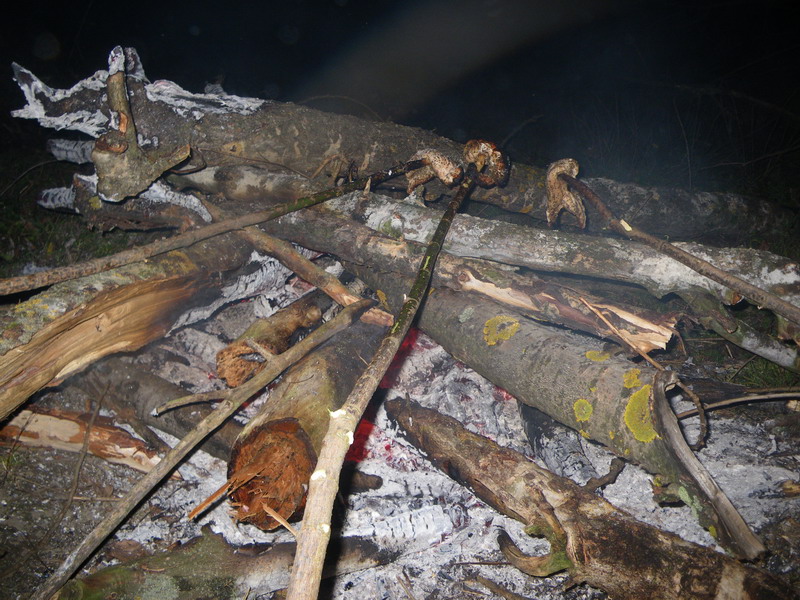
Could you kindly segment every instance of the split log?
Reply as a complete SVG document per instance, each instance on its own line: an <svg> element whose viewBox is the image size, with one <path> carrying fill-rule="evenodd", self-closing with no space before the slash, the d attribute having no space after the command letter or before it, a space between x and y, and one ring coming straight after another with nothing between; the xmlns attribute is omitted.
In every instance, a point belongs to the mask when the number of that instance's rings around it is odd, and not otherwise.
<svg viewBox="0 0 800 600"><path fill-rule="evenodd" d="M438 270L443 270L449 255L482 259L541 272L559 272L580 277L599 278L642 287L658 298L674 292L702 309L697 315L732 342L785 368L800 372L800 357L796 347L788 346L767 335L759 335L731 316L724 306L738 303L741 299L737 294L672 259L640 243L555 231L545 231L459 214L445 243ZM411 242L424 242L431 236L438 215L435 210L381 196L354 194L334 200L323 207L285 216L261 227L272 234L319 251L330 252L349 262L410 274L414 255L420 251ZM687 242L681 247L796 305L800 305L800 266L794 261L767 252L744 248L715 248ZM800 330L783 321L778 324L777 335L785 339L800 338ZM434 286L444 283L435 279Z"/></svg>
<svg viewBox="0 0 800 600"><path fill-rule="evenodd" d="M0 443L9 444L18 444L26 446L55 448L72 452L81 452L91 416L87 413L57 410L46 411L40 410L22 410L0 430ZM98 416L89 430L87 452L113 463L127 466L142 472L149 472L160 460L155 451L123 429L116 427L108 417Z"/></svg>
<svg viewBox="0 0 800 600"><path fill-rule="evenodd" d="M198 244L182 251L175 251L144 263L139 263L56 285L24 302L5 308L0 316L0 327L5 332L0 344L0 419L4 419L29 396L43 387L56 384L108 354L135 350L167 333L180 316L192 307L206 305L219 295L226 282L225 274L238 269L248 263L250 248L235 236L229 235Z"/></svg>
<svg viewBox="0 0 800 600"><path fill-rule="evenodd" d="M459 249L461 257L442 253L437 263L432 285L460 291L468 291L526 312L531 318L610 339L626 347L632 342L644 353L656 348L664 349L672 336L677 314L663 314L620 303L613 304L577 290L573 287L554 285L528 272L520 273L513 265L485 259L490 255L479 246L468 252L462 244ZM427 240L427 218L435 219L438 213L417 207L385 197L368 198L361 195L357 201L352 196L334 201L330 208L352 214L359 210L352 202L369 211L365 216L369 225L363 225L354 219L341 218L339 211L325 210L311 212L281 221L281 235L333 254L345 261L408 277L413 276L424 248L422 244L407 240L401 235L408 234L411 240ZM455 220L459 225L457 232L445 240L457 238L473 226L493 227L493 222L471 217L460 216ZM605 318L617 328L616 333L589 308L584 300L605 312ZM264 224L265 228L277 232L278 226ZM403 221L407 215L416 215L412 222ZM497 234L507 233L502 223ZM391 237L377 232L391 231ZM511 246L519 241L512 236ZM482 258L461 258L477 255ZM451 246L452 242L446 241L445 247ZM400 218L399 224L390 220ZM519 228L530 233L530 228Z"/></svg>
<svg viewBox="0 0 800 600"><path fill-rule="evenodd" d="M388 415L398 422L412 442L438 467L461 483L468 486L484 501L500 512L524 523L530 535L547 537L552 549L547 556L525 557L507 536L501 535L499 541L504 553L512 564L533 576L547 576L566 569L573 584L587 583L606 592L616 600L636 600L644 598L713 600L722 597L734 599L798 598L785 584L767 572L743 564L732 558L637 521L593 493L536 465L526 457L467 430L456 420L409 401L391 400L386 403Z"/></svg>
<svg viewBox="0 0 800 600"><path fill-rule="evenodd" d="M118 201L120 190L142 188L142 181L130 182L114 164L132 160L124 151L124 132L110 127L113 98L106 85L119 73L124 72L131 117L141 138L157 150L158 158L181 155L185 147L191 154L183 169L197 173L183 176L186 185L199 186L211 183L229 195L257 199L266 194L296 196L329 186L354 167L362 172L386 168L424 148L431 148L457 159L461 156L461 145L423 130L386 123L377 123L288 104L225 95L193 94L168 81L148 82L136 51L117 47L110 53L109 72L100 71L68 90L53 90L20 65L14 65L14 76L29 101L27 107L14 113L17 117L37 119L43 126L78 130L102 141L95 149L93 160L98 167L99 187ZM729 194L688 193L665 189L657 190L598 180L598 189L609 188L613 197L605 198L614 212L655 235L695 240L712 230L718 238L740 236L742 231L773 232L784 217L768 203ZM514 166L506 188L476 191L473 198L512 211L545 217L544 170L519 163ZM598 230L604 223L590 212L588 224ZM131 148L131 153L149 157L157 152Z"/></svg>

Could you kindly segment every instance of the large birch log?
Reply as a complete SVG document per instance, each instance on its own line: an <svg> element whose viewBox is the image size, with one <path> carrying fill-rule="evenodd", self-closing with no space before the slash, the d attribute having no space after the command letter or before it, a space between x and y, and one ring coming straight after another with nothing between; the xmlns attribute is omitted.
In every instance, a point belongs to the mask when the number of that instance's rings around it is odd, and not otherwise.
<svg viewBox="0 0 800 600"><path fill-rule="evenodd" d="M483 500L499 511L526 524L530 534L549 538L551 549L548 555L532 557L523 556L506 535L500 538L501 547L512 564L532 575L544 577L566 569L575 584L585 582L606 592L616 600L637 600L643 598L712 600L722 598L749 600L772 598L789 599L797 597L782 582L765 571L744 565L732 558L637 521L593 493L536 465L526 457L467 430L456 420L409 401L391 400L386 403L387 411L434 464L461 483L468 486Z"/></svg>

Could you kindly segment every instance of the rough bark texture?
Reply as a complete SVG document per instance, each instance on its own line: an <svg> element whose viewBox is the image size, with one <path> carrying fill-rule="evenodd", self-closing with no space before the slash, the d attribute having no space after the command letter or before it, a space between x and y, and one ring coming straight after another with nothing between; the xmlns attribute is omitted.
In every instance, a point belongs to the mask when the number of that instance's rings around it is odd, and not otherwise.
<svg viewBox="0 0 800 600"><path fill-rule="evenodd" d="M704 470L698 471L677 453L676 440L667 440L653 414L652 398L657 373L652 367L633 364L623 358L608 355L597 342L567 331L541 325L508 308L466 294L438 288L428 296L418 322L419 326L451 354L520 400L607 447L622 457L642 465L648 471L661 475L676 491L693 496L701 507L700 520L725 545L741 556L753 558L765 549L716 486L707 487ZM388 296L390 305L399 302L404 285L402 281L371 271L356 269L361 277Z"/></svg>
<svg viewBox="0 0 800 600"><path fill-rule="evenodd" d="M121 600L201 600L211 598L219 600L238 600L245 597L258 597L283 588L287 585L295 548L295 543L281 543L266 547L236 548L229 546L221 537L206 532L201 536L171 551L103 569L89 576L68 582L57 595L58 600L104 600L110 598ZM332 550L326 563L325 576L339 575L388 563L395 559L401 552L381 548L367 538L346 538L339 541Z"/></svg>
<svg viewBox="0 0 800 600"><path fill-rule="evenodd" d="M458 159L461 155L461 145L423 130L386 123L377 123L340 115L334 115L295 105L220 95L191 94L169 81L148 82L135 50L118 48L111 52L110 65L112 74L124 66L131 112L139 135L146 140L155 140L159 156L168 155L188 145L192 148L188 165L207 169L199 172L198 178L221 182L231 177L228 167L256 166L286 177L288 193L296 193L303 179L314 174L321 165L332 163L327 176L314 181L314 186L327 187L342 172L350 170L350 164L361 171L382 169L404 160L422 148L432 148ZM770 205L753 199L724 194L690 194L669 190L646 190L638 186L598 181L614 193L607 200L616 214L657 235L696 240L712 229L718 238L741 235L742 230L754 232L773 230L781 217ZM66 127L99 137L107 132L110 111L106 99L107 72L101 71L67 91L51 90L25 69L15 64L15 78L28 99L28 108L16 112L16 116L38 119L44 126ZM545 203L543 169L515 163L507 187L493 190L477 190L473 198L517 212L534 214L543 220ZM602 222L590 213L590 227L602 228Z"/></svg>
<svg viewBox="0 0 800 600"><path fill-rule="evenodd" d="M143 367L129 363L118 357L110 357L96 363L89 369L70 379L69 384L76 387L91 397L104 397L104 403L112 407L119 415L133 414L133 419L125 418L127 422L137 422L160 429L177 438L182 438L215 409L212 404L195 404L177 408L155 417L154 410L169 400L188 395L186 390L152 373ZM199 448L218 458L227 460L233 442L243 427L230 419L202 444ZM137 428L137 433L145 437L146 433Z"/></svg>
<svg viewBox="0 0 800 600"><path fill-rule="evenodd" d="M456 420L408 401L392 400L387 402L387 411L406 431L412 442L425 452L432 462L456 480L472 488L479 497L501 512L528 525L530 534L548 537L551 544L551 554L539 557L524 557L507 541L501 541L511 562L527 572L543 576L566 569L576 583L584 582L603 590L617 600L638 600L642 598L683 599L759 599L796 597L783 583L764 571L743 565L734 559L639 522L592 493L539 467L521 454L499 446L490 440L466 430Z"/></svg>
<svg viewBox="0 0 800 600"><path fill-rule="evenodd" d="M758 336L728 313L725 306L739 301L736 294L674 260L638 243L555 231L544 231L460 214L454 222L452 230L445 243L440 268L447 265L448 255L477 258L539 271L564 273L581 277L600 278L643 287L658 298L673 292L694 302L699 298L707 298L702 306L714 303L712 309L699 311L698 318L705 318L730 339L750 351L791 370L800 371L800 357L796 349L765 335ZM335 254L344 260L382 270L408 272L408 261L419 251L387 237L423 242L431 235L437 212L406 202L399 202L384 196L363 199L361 195L351 195L334 201L325 207L288 215L262 227L274 235L295 241L306 247ZM767 252L733 248L714 248L697 244L681 244L683 248L795 304L800 303L800 269L794 261ZM779 319L777 335L785 337L798 334L783 328Z"/></svg>
<svg viewBox="0 0 800 600"><path fill-rule="evenodd" d="M280 354L289 347L291 337L298 329L310 327L321 319L322 315L320 308L314 301L315 293L295 302L279 313L286 318L278 323L267 319L260 319L252 323L244 333L236 340L217 353L217 376L225 380L229 387L235 387L243 383L264 367L267 356L262 356L262 361L247 360L247 356L253 355L256 349L250 345L255 343L260 351L264 351L272 355Z"/></svg>
<svg viewBox="0 0 800 600"><path fill-rule="evenodd" d="M24 302L5 308L0 318L4 335L0 343L0 419L4 418L33 393L45 386L55 384L108 354L135 350L166 333L180 316L190 308L210 302L225 282L223 274L245 265L250 254L247 245L232 236L226 236L183 251L172 252L149 262L131 265L54 286Z"/></svg>

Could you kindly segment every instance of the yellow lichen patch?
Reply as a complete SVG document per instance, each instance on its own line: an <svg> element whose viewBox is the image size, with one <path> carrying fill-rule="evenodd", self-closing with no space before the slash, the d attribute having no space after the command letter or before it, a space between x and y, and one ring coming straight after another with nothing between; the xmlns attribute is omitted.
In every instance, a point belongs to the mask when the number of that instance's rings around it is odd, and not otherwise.
<svg viewBox="0 0 800 600"><path fill-rule="evenodd" d="M624 415L624 420L628 428L633 434L636 440L646 443L652 442L657 437L657 433L654 428L649 403L651 385L645 385L631 395L628 401Z"/></svg>
<svg viewBox="0 0 800 600"><path fill-rule="evenodd" d="M515 318L507 315L498 315L486 321L484 325L483 333L486 344L490 346L497 344L498 342L508 340L516 334L520 327L519 321Z"/></svg>
<svg viewBox="0 0 800 600"><path fill-rule="evenodd" d="M615 432L611 430L609 430L609 438L612 442L615 438Z"/></svg>
<svg viewBox="0 0 800 600"><path fill-rule="evenodd" d="M638 387L642 385L642 381L638 378L642 370L634 368L626 371L623 377L623 385L627 388L631 388Z"/></svg>
<svg viewBox="0 0 800 600"><path fill-rule="evenodd" d="M608 352L596 350L590 350L585 353L586 358L592 361L597 362L602 362L607 360L610 358L610 354Z"/></svg>
<svg viewBox="0 0 800 600"><path fill-rule="evenodd" d="M576 401L573 405L573 408L576 420L579 422L588 421L593 413L593 406L588 400L581 398Z"/></svg>
<svg viewBox="0 0 800 600"><path fill-rule="evenodd" d="M375 292L379 302L379 306L386 310L389 310L388 303L388 299L386 295L383 291L379 289Z"/></svg>

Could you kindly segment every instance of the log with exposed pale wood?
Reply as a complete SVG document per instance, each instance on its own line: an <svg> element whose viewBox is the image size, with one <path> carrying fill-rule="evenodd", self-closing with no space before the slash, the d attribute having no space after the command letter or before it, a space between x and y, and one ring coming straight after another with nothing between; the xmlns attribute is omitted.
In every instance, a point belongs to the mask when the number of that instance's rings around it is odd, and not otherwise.
<svg viewBox="0 0 800 600"><path fill-rule="evenodd" d="M545 231L460 214L454 221L452 230L444 245L443 261L448 255L481 259L545 273L558 273L635 285L660 298L669 294L677 294L698 307L696 317L732 342L785 368L800 372L800 358L796 346L787 345L772 337L755 332L740 320L734 319L726 307L740 302L739 295L670 258L640 243L559 231ZM415 253L391 238L402 238L407 242L424 242L432 234L438 215L437 211L387 197L352 194L315 209L292 214L261 226L268 232L316 250L332 253L349 262L410 273L406 257ZM796 305L800 305L800 267L795 261L766 252L745 248L715 248L687 242L681 247ZM800 337L798 327L778 319L776 337L788 340Z"/></svg>
<svg viewBox="0 0 800 600"><path fill-rule="evenodd" d="M310 327L321 320L322 314L320 307L315 302L315 294L311 294L291 304L279 313L284 318L277 322L273 319L257 319L235 340L217 353L217 376L225 381L229 387L236 387L242 384L265 366L268 356L262 356L261 361L249 360L248 357L258 353L258 351L273 355L280 354L289 347L291 337L298 329Z"/></svg>
<svg viewBox="0 0 800 600"><path fill-rule="evenodd" d="M0 419L5 418L31 395L43 387L56 384L108 354L135 350L167 333L176 321L192 307L206 305L219 296L227 281L226 274L237 271L249 261L250 248L235 236L230 235L217 240L201 243L182 251L175 251L146 262L138 263L56 285L21 303L4 307L0 316L0 328L5 333L0 341Z"/></svg>
<svg viewBox="0 0 800 600"><path fill-rule="evenodd" d="M467 430L456 420L409 401L391 400L386 403L388 415L398 422L412 442L423 451L430 461L459 482L469 487L483 500L499 511L525 524L529 535L546 537L550 543L550 553L542 556L524 556L507 535L500 534L499 543L508 561L525 572L535 576L547 576L566 570L573 584L587 583L606 592L616 600L638 600L642 598L711 600L721 598L751 600L771 598L788 599L798 598L782 581L765 571L743 564L731 557L683 540L677 536L639 522L595 494L538 466L526 457Z"/></svg>
<svg viewBox="0 0 800 600"><path fill-rule="evenodd" d="M602 444L621 457L639 464L650 472L661 476L666 488L665 499L687 494L695 500L701 523L712 531L721 543L739 555L751 559L763 553L764 547L688 448L682 437L670 437L666 429L674 424L655 410L656 395L666 384L658 382L659 372L649 366L635 364L621 357L608 354L598 342L577 334L537 323L516 310L468 293L436 288L427 298L418 325L455 357L521 401L540 410L561 423ZM385 293L391 307L400 304L406 283L381 272L357 268L360 277Z"/></svg>
<svg viewBox="0 0 800 600"><path fill-rule="evenodd" d="M82 451L88 428L88 439L87 452L116 464L121 464L146 473L160 461L157 453L144 442L134 437L126 431L114 425L110 418L99 416L89 429L90 414L72 411L36 409L19 411L0 431L0 444L11 446L17 445L60 449L78 453Z"/></svg>

